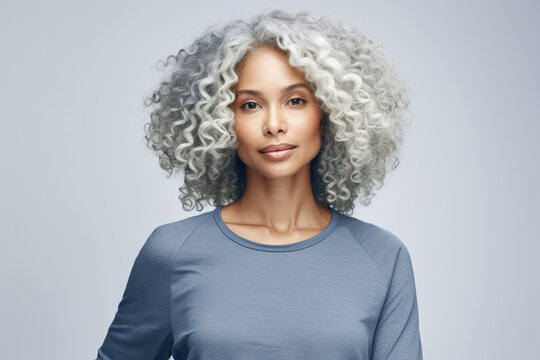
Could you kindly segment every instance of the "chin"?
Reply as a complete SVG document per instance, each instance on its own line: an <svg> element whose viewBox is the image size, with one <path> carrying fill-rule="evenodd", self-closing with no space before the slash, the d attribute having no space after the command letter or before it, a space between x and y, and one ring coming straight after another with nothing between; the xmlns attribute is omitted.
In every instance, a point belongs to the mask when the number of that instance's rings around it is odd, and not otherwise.
<svg viewBox="0 0 540 360"><path fill-rule="evenodd" d="M311 163L308 163L303 166L295 164L295 165L283 163L284 164L272 164L275 166L266 166L262 169L257 170L263 177L271 179L290 177L300 173L306 166L310 168Z"/></svg>

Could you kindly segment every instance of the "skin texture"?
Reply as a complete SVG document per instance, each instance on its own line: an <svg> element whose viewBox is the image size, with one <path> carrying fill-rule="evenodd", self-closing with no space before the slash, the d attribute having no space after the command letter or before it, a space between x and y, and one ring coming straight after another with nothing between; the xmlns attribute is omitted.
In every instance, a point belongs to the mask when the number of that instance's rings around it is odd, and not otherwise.
<svg viewBox="0 0 540 360"><path fill-rule="evenodd" d="M286 53L270 47L260 47L252 51L243 62L238 73L239 79L232 90L236 93L235 101L232 105L235 113L235 130L238 142L238 155L246 166L247 183L244 193L238 200L222 208L221 214L224 221L233 232L252 241L274 245L294 243L312 237L321 231L330 223L331 211L316 201L313 195L310 177L310 162L320 151L322 131L320 102L316 99L309 84L301 71L290 66ZM298 146L288 158L280 161L266 159L259 151L265 145L286 143ZM281 89L299 83L307 86L299 86L285 92ZM259 94L245 92L252 89Z"/></svg>

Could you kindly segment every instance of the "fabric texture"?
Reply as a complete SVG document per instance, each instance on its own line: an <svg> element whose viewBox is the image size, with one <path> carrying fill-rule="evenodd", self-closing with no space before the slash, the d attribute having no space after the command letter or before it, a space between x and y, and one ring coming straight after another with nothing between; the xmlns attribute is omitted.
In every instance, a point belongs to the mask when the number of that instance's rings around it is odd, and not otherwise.
<svg viewBox="0 0 540 360"><path fill-rule="evenodd" d="M415 283L410 254L401 240L388 230L332 210L332 219L324 230L311 238L296 243L281 245L268 245L240 237L229 229L221 217L221 206L215 210L159 226L152 231L136 257L115 316L97 355L97 360L168 360L171 356L176 360L302 359L317 360L363 359L368 360L423 360Z"/></svg>

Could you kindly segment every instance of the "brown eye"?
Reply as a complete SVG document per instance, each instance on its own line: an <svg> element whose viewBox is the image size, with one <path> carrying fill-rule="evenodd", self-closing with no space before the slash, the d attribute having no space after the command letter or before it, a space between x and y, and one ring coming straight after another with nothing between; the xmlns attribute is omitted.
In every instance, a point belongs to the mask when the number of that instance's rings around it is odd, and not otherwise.
<svg viewBox="0 0 540 360"><path fill-rule="evenodd" d="M292 105L296 106L303 105L301 104L306 103L306 101L300 98L294 98L289 101L289 102L293 104Z"/></svg>
<svg viewBox="0 0 540 360"><path fill-rule="evenodd" d="M257 108L255 107L259 105L258 104L254 102L250 101L246 102L247 103L242 104L240 108L246 108L246 105L248 105L247 108L249 110L253 110Z"/></svg>

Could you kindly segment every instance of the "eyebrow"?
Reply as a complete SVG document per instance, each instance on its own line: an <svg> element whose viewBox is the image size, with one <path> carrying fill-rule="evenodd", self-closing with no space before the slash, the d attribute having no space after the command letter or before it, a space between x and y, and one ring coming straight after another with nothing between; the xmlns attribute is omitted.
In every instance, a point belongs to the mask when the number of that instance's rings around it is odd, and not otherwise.
<svg viewBox="0 0 540 360"><path fill-rule="evenodd" d="M292 90L299 87L303 87L311 91L311 89L307 84L301 83L296 83L282 89L280 93L282 94ZM254 90L247 89L243 89L235 92L236 96L237 95L244 93L257 96L261 96L262 94L261 92Z"/></svg>

